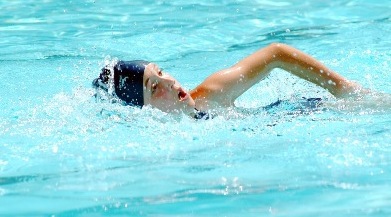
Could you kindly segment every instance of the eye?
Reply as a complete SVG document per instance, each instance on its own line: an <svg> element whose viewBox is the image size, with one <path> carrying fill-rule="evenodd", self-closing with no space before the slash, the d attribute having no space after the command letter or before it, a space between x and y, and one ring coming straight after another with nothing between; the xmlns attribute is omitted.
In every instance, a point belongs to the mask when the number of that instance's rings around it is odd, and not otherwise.
<svg viewBox="0 0 391 217"><path fill-rule="evenodd" d="M164 75L163 74L162 69L159 69L157 74L160 76Z"/></svg>
<svg viewBox="0 0 391 217"><path fill-rule="evenodd" d="M152 94L156 91L158 83L156 80L153 84L152 82L151 89Z"/></svg>

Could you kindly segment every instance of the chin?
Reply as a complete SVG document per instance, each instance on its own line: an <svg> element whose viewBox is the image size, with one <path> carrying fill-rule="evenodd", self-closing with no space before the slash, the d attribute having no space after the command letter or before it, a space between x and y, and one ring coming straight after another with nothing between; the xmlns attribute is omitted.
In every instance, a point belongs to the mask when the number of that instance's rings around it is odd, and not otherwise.
<svg viewBox="0 0 391 217"><path fill-rule="evenodd" d="M183 113L190 113L194 111L194 106L193 106L189 104L175 104L178 106L172 107L166 107L162 109L163 108L158 108L162 111L168 113L178 114Z"/></svg>

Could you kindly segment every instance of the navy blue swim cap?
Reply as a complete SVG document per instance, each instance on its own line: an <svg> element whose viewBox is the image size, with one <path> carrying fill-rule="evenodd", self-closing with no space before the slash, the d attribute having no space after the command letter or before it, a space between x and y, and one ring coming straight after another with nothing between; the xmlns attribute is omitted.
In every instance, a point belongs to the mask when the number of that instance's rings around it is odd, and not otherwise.
<svg viewBox="0 0 391 217"><path fill-rule="evenodd" d="M121 61L117 62L113 68L114 76L113 75L114 85L114 91L118 98L119 98L129 105L138 106L142 107L144 105L143 94L143 78L145 67L150 62L139 60L134 61ZM105 90L108 91L107 85L109 81L110 69L109 67L104 67L99 77L93 81L93 86L100 87Z"/></svg>

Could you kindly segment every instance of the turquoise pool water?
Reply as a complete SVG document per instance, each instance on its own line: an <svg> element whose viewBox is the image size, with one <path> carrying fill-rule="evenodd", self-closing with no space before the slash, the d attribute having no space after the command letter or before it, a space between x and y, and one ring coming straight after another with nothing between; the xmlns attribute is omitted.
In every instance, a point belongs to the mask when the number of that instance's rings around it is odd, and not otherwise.
<svg viewBox="0 0 391 217"><path fill-rule="evenodd" d="M185 117L174 117L149 108L141 110L93 100L91 82L105 62L115 59L146 59L156 62L178 79L185 87L192 88L212 72L231 65L243 57L272 42L283 42L303 50L319 59L331 68L369 88L391 93L391 6L387 0L370 1L358 0L325 1L293 0L289 1L245 0L149 1L53 1L14 0L0 2L0 86L0 216L314 216L391 216L391 113L370 110L346 111L342 109L295 110L291 109L301 97L321 97L331 102L336 101L327 92L278 70L239 99L236 104L242 109L232 109L210 121L195 121ZM287 100L291 103L266 111L260 108L280 99Z"/></svg>

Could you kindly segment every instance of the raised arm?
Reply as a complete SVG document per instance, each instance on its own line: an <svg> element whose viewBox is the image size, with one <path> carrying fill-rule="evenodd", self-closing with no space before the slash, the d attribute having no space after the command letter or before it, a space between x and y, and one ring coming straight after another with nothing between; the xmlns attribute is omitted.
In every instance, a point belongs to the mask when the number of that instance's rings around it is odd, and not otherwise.
<svg viewBox="0 0 391 217"><path fill-rule="evenodd" d="M212 101L215 101L223 105L231 105L235 100L238 97L255 84L263 79L275 68L280 68L289 72L301 78L327 89L330 93L339 98L344 97L360 89L360 86L353 82L349 81L340 75L334 72L312 57L306 54L301 51L287 45L278 43L274 43L254 53L240 61L232 67L216 72L210 76L193 91L194 97L203 97Z"/></svg>

